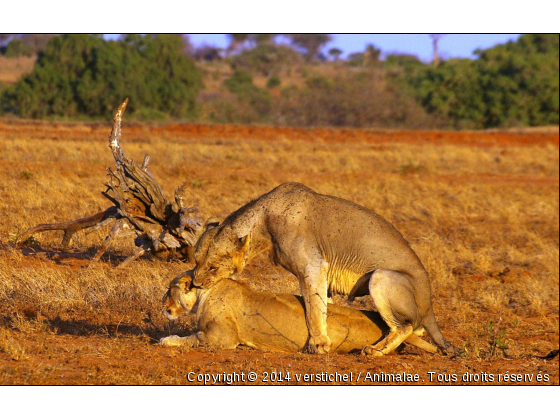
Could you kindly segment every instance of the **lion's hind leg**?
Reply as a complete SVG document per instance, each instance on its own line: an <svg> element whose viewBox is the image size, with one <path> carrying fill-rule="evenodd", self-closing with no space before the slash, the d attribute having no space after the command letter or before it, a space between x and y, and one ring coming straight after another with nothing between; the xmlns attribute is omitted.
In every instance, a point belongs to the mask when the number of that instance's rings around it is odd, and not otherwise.
<svg viewBox="0 0 560 420"><path fill-rule="evenodd" d="M417 307L412 286L407 277L397 272L389 270L376 270L372 275L370 279L369 286L370 294L379 313L390 329L389 334L376 344L366 346L363 350L363 354L374 356L383 356L392 352L405 341L409 340L414 334L414 325L417 319Z"/></svg>
<svg viewBox="0 0 560 420"><path fill-rule="evenodd" d="M437 354L439 349L435 346L427 342L418 336L415 331L415 333L409 336L405 341L407 343L433 354Z"/></svg>
<svg viewBox="0 0 560 420"><path fill-rule="evenodd" d="M362 352L367 355L378 357L386 355L392 352L411 336L413 332L411 324L404 327L392 328L388 335L383 339L374 345L369 345L365 346Z"/></svg>

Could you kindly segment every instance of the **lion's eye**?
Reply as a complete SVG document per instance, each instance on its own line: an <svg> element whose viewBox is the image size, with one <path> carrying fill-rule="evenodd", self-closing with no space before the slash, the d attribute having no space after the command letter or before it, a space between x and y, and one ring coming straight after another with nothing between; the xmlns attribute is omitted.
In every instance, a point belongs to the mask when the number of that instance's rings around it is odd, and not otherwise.
<svg viewBox="0 0 560 420"><path fill-rule="evenodd" d="M210 266L209 268L209 272L216 272L218 268L219 267L214 266Z"/></svg>

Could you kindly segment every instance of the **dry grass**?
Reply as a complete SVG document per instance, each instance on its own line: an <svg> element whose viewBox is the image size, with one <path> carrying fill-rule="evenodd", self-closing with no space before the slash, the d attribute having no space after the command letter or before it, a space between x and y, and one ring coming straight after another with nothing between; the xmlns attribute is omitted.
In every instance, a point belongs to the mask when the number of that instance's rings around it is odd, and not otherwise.
<svg viewBox="0 0 560 420"><path fill-rule="evenodd" d="M7 58L0 55L0 83L12 84L17 82L20 78L30 73L32 70L36 60L36 57L29 57Z"/></svg>
<svg viewBox="0 0 560 420"><path fill-rule="evenodd" d="M286 181L299 181L320 192L346 198L375 210L394 224L412 244L431 275L436 315L444 334L455 344L469 351L461 366L470 369L494 363L489 370L555 371L553 382L558 383L558 363L546 365L532 358L558 348L559 256L558 133L546 134L557 139L545 144L466 144L445 141L454 133L439 133L440 145L415 140L435 133L395 133L395 138L410 138L411 142L372 142L350 137L321 136L293 139L289 130L279 130L276 139L248 135L246 140L217 135L195 136L196 129L171 131L164 127L128 128L124 127L123 147L128 155L140 160L146 152L152 156L151 171L168 194L185 181L191 185L184 202L196 204L203 215L223 217L251 199ZM119 242L101 263L89 264L89 260L103 239L103 233L77 234L71 253L59 252L60 233L41 233L22 248L12 247L13 236L36 224L69 220L98 212L109 205L100 193L106 180L105 167L113 165L106 143L107 127L68 124L10 125L11 130L0 131L0 215L0 314L0 383L184 383L183 369L206 366L201 360L220 360L231 369L248 370L270 366L278 370L290 364L290 370L309 371L371 365L346 355L325 360L307 355L264 355L249 351L204 353L194 356L153 346L154 340L169 333L193 329L192 318L170 327L159 313L160 299L170 279L186 268L185 264L143 259L127 270L115 269L115 262L131 254L131 239ZM294 276L258 257L244 272L243 279L259 290L298 293ZM428 369L424 361L449 371L449 362L438 357L415 354L388 358L378 366L393 370L403 361L417 370ZM491 351L490 320L506 333L508 359ZM46 361L57 356L72 360L62 367ZM369 307L368 299L360 299L356 307ZM146 373L146 360L158 361Z"/></svg>

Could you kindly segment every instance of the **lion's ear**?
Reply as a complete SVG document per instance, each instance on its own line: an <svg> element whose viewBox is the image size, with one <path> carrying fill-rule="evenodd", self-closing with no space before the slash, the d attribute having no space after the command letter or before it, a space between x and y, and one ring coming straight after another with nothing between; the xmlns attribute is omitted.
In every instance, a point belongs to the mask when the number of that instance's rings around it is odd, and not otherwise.
<svg viewBox="0 0 560 420"><path fill-rule="evenodd" d="M251 235L249 234L243 237L239 238L238 239L238 251L244 254L248 251L250 244L251 239Z"/></svg>
<svg viewBox="0 0 560 420"><path fill-rule="evenodd" d="M233 253L232 257L235 267L235 272L238 273L242 271L247 261L248 257L248 253L251 240L251 235L249 234L243 237L238 238L238 249Z"/></svg>
<svg viewBox="0 0 560 420"><path fill-rule="evenodd" d="M192 282L193 280L190 272L187 273L189 274L185 274L181 280L184 285L185 291L189 291L191 288Z"/></svg>
<svg viewBox="0 0 560 420"><path fill-rule="evenodd" d="M207 219L205 223L205 232L215 227L219 226L220 222L219 221L216 217L211 217Z"/></svg>
<svg viewBox="0 0 560 420"><path fill-rule="evenodd" d="M175 277L170 284L170 287L174 285L180 285L178 286L184 285L187 290L189 290L191 286L193 275L192 269L188 271L184 272Z"/></svg>

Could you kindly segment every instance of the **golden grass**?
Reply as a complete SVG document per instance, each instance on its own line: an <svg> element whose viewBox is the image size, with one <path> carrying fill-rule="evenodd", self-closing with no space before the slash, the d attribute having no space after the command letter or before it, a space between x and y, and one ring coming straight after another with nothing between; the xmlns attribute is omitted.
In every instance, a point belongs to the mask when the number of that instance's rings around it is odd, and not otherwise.
<svg viewBox="0 0 560 420"><path fill-rule="evenodd" d="M211 137L194 140L180 133L168 142L155 130L140 138L128 139L126 124L122 144L127 155L139 161L145 152L152 156L150 170L169 195L186 180L190 185L184 202L197 205L202 215L224 217L243 204L283 182L299 181L322 193L340 196L375 210L397 227L416 251L431 276L436 316L444 333L455 345L467 348L467 360L496 359L490 356L486 324L492 320L507 330L510 357L520 360L558 348L559 242L558 148L554 145L545 146L517 145L479 147L445 144L445 133L441 145L390 143L371 144L350 139L344 143L327 140L292 141L287 133L283 140L274 141L254 139L243 141ZM147 352L157 350L149 342L171 331L160 313L160 299L171 278L188 267L181 263L142 259L126 270L116 269L114 264L132 252L132 239L122 239L101 262L88 264L106 232L76 235L71 254L60 253L61 233L41 233L22 248L12 247L13 237L35 224L72 220L105 209L110 203L100 195L106 178L105 166L114 166L104 135L94 141L82 140L89 127L75 124L58 124L58 130L71 130L70 138L41 138L41 134L0 136L0 215L0 313L0 361L43 358L49 351L26 340L35 336L41 343L80 337L106 338L97 348L97 357L126 357L128 346L149 346ZM259 256L244 272L241 278L257 289L275 292L299 293L296 278ZM171 373L154 373L154 378L115 370L105 376L95 372L95 383L180 383ZM52 383L58 371L37 371L28 383ZM177 333L192 329L192 318L170 328ZM10 383L21 376L2 374L0 382ZM369 307L368 299L359 299L355 307Z"/></svg>
<svg viewBox="0 0 560 420"><path fill-rule="evenodd" d="M17 82L21 78L31 72L35 63L37 57L29 57L7 58L0 55L0 83L12 84Z"/></svg>

